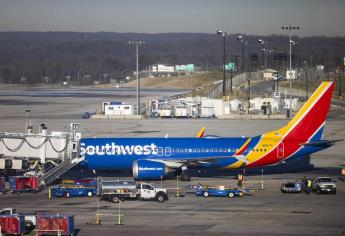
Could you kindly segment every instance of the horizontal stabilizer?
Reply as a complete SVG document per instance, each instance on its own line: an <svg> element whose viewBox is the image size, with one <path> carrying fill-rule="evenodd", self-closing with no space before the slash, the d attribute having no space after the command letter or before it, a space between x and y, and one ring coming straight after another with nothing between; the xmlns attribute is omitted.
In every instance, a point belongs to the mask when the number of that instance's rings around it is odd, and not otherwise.
<svg viewBox="0 0 345 236"><path fill-rule="evenodd" d="M302 146L317 147L328 147L333 145L337 142L343 141L345 139L341 139L337 140L326 140L312 141L307 143L301 144Z"/></svg>

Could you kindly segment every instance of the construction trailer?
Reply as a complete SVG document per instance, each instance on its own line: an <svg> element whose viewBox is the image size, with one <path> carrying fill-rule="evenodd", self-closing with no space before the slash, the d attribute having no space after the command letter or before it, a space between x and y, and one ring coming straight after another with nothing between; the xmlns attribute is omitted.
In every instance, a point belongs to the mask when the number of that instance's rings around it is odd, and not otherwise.
<svg viewBox="0 0 345 236"><path fill-rule="evenodd" d="M28 127L27 133L12 133L8 132L0 133L0 170L5 173L18 172L24 172L26 176L38 176L38 185L41 186L52 182L63 174L82 161L84 157L80 155L80 145L81 133L77 132L80 124L75 123L71 123L70 128L68 132L53 131L48 135L46 124L41 124L40 131L37 133L33 133L32 125Z"/></svg>
<svg viewBox="0 0 345 236"><path fill-rule="evenodd" d="M134 113L134 109L133 105L129 104L125 104L124 102L106 102L102 103L104 105L104 108L102 108L102 110L104 109L104 114L107 115L123 116L126 115L133 115Z"/></svg>

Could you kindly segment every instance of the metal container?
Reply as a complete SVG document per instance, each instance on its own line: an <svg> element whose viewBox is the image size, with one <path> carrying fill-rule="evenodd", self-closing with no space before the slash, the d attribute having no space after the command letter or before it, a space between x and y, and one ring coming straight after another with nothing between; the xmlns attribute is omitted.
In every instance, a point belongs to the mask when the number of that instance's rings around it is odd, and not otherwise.
<svg viewBox="0 0 345 236"><path fill-rule="evenodd" d="M101 189L102 187L103 191L110 190L124 189L135 190L136 188L136 183L133 181L123 181L119 180L121 181L107 181L101 182Z"/></svg>

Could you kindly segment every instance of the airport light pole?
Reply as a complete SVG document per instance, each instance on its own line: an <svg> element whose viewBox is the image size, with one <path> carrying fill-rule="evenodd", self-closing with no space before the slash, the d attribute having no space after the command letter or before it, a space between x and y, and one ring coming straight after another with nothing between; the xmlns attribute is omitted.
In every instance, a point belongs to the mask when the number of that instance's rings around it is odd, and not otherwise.
<svg viewBox="0 0 345 236"><path fill-rule="evenodd" d="M26 124L25 131L29 130L28 129L28 119L30 111L30 109L27 109L25 110L26 114L26 121L25 126ZM30 125L31 127L31 124Z"/></svg>
<svg viewBox="0 0 345 236"><path fill-rule="evenodd" d="M305 81L306 79L305 85L306 95L305 95L306 97L305 98L307 102L308 98L308 72L307 70L308 66L307 61L304 61L305 67Z"/></svg>
<svg viewBox="0 0 345 236"><path fill-rule="evenodd" d="M244 72L244 44L248 42L243 38L243 37L242 35L238 35L237 38L237 40L241 43L242 55L242 61L241 70L243 74Z"/></svg>
<svg viewBox="0 0 345 236"><path fill-rule="evenodd" d="M291 114L292 98L292 60L291 62L292 56L292 52L291 54L292 42L291 38L292 36L292 31L294 30L298 30L301 28L297 26L293 26L289 25L290 26L282 26L282 30L289 30L289 65L289 98L290 102L289 109L288 117L291 118Z"/></svg>
<svg viewBox="0 0 345 236"><path fill-rule="evenodd" d="M136 49L136 72L137 88L136 92L137 98L137 105L136 114L139 115L140 115L140 91L139 74L139 65L138 67L139 61L139 47L140 45L144 45L145 43L144 41L136 40L132 41L128 41L129 45L135 45Z"/></svg>
<svg viewBox="0 0 345 236"><path fill-rule="evenodd" d="M237 40L241 43L242 55L242 66L241 64L242 75L244 72L244 45L249 42L247 42L242 35L238 35L237 38ZM251 68L249 68L249 74L247 78L248 86L248 92L247 96L248 100L248 112L249 114L250 102L250 70ZM250 59L249 61L251 61ZM251 65L249 66L251 67Z"/></svg>
<svg viewBox="0 0 345 236"><path fill-rule="evenodd" d="M265 44L269 43L268 42L262 39L258 39L258 43L261 44L262 58L262 65L265 70L266 68L266 59L265 55L266 57L265 53L266 51L265 47Z"/></svg>
<svg viewBox="0 0 345 236"><path fill-rule="evenodd" d="M222 87L223 91L223 97L227 96L226 95L226 74L225 70L226 58L226 51L225 47L226 49L225 39L227 35L227 33L223 31L219 30L215 32L218 34L216 35L221 35L223 38L223 89ZM232 92L232 83L231 85L230 92Z"/></svg>

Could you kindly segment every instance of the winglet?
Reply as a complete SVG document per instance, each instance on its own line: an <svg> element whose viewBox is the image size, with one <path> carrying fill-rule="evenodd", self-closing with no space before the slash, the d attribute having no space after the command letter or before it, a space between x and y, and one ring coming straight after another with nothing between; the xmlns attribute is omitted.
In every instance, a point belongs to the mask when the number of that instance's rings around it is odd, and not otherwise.
<svg viewBox="0 0 345 236"><path fill-rule="evenodd" d="M206 135L205 134L206 127L202 127L198 133L196 137L198 138L202 138Z"/></svg>

